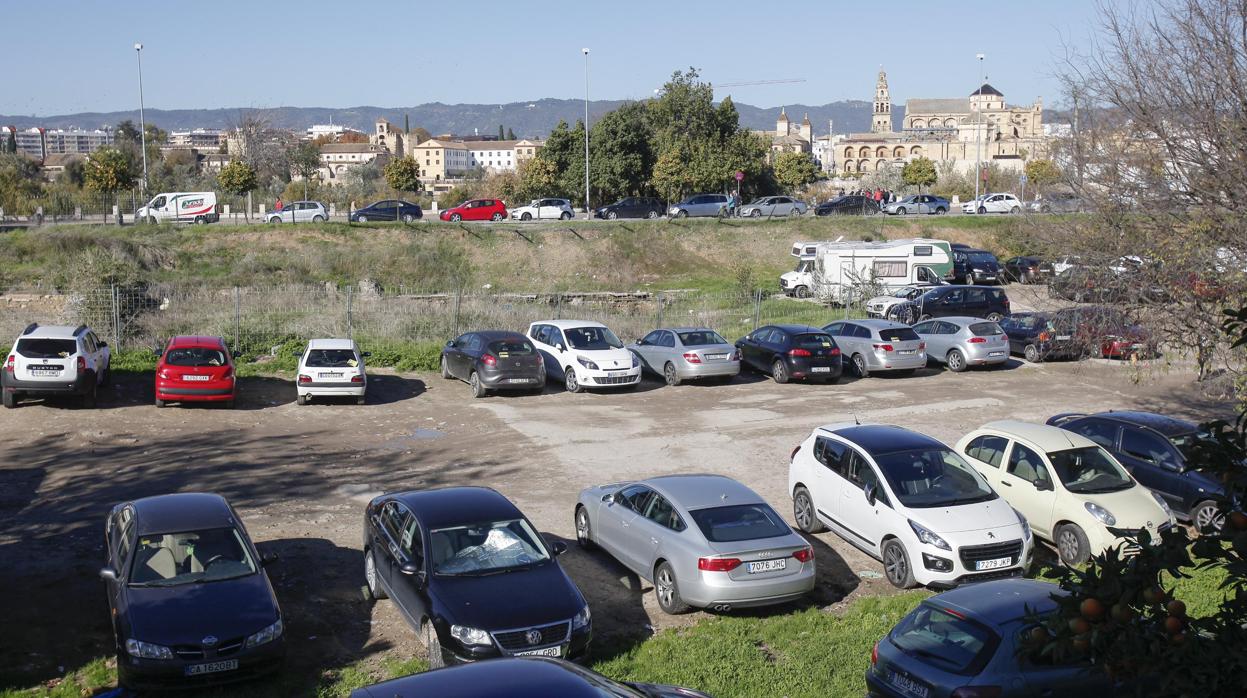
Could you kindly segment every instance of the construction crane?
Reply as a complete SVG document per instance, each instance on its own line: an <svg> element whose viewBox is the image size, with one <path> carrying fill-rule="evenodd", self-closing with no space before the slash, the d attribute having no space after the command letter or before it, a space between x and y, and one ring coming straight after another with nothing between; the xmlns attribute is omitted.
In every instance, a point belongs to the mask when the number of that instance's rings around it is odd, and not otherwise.
<svg viewBox="0 0 1247 698"><path fill-rule="evenodd" d="M713 86L717 87L728 87L751 86L796 83L805 83L806 79L776 79L772 80L746 81L720 83Z"/></svg>

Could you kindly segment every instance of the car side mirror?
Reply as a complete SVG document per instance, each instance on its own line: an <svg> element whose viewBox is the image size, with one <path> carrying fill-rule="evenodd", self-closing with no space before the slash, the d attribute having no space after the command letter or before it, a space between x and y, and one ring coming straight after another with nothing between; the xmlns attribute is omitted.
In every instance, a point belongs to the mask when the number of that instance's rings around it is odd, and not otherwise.
<svg viewBox="0 0 1247 698"><path fill-rule="evenodd" d="M554 346L555 349L561 352L566 350L562 343L556 343Z"/></svg>
<svg viewBox="0 0 1247 698"><path fill-rule="evenodd" d="M453 340L448 340L445 345L445 346L449 348L453 348L455 345L455 340L451 339Z"/></svg>
<svg viewBox="0 0 1247 698"><path fill-rule="evenodd" d="M100 348L104 348L108 347L108 345L106 341L101 341L97 343Z"/></svg>
<svg viewBox="0 0 1247 698"><path fill-rule="evenodd" d="M105 567L99 570L99 576L102 580L114 582L118 580L118 573L113 567Z"/></svg>
<svg viewBox="0 0 1247 698"><path fill-rule="evenodd" d="M551 541L551 550L556 557L561 555L568 551L568 545L563 541L559 540Z"/></svg>
<svg viewBox="0 0 1247 698"><path fill-rule="evenodd" d="M363 352L360 354L361 358L370 358L371 356L371 352Z"/></svg>
<svg viewBox="0 0 1247 698"><path fill-rule="evenodd" d="M603 502L609 505L613 505L615 502L615 493L610 493L612 494L607 494L602 497Z"/></svg>
<svg viewBox="0 0 1247 698"><path fill-rule="evenodd" d="M868 504L873 506L876 502L877 498L877 489L875 484L869 483L864 488L864 495Z"/></svg>
<svg viewBox="0 0 1247 698"><path fill-rule="evenodd" d="M261 564L265 566L269 565L278 561L280 558L279 554L275 553L269 553L261 556Z"/></svg>
<svg viewBox="0 0 1247 698"><path fill-rule="evenodd" d="M413 561L409 560L402 564L399 568L402 574L410 576L417 576L420 571L419 565Z"/></svg>
<svg viewBox="0 0 1247 698"><path fill-rule="evenodd" d="M1042 479L1036 479L1032 483L1037 491L1050 491L1054 490L1054 487L1050 481Z"/></svg>

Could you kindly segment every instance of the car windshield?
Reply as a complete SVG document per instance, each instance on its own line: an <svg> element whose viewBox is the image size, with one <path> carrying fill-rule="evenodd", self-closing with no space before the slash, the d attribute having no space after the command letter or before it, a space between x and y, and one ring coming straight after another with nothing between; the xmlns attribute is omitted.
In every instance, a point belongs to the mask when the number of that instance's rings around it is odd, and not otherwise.
<svg viewBox="0 0 1247 698"><path fill-rule="evenodd" d="M523 519L505 520L450 527L432 530L430 536L430 567L435 575L460 576L486 574L528 567L549 560L550 556L527 521Z"/></svg>
<svg viewBox="0 0 1247 698"><path fill-rule="evenodd" d="M226 580L256 573L256 565L240 534L235 528L226 527L193 531L139 536L138 546L134 554L129 582L131 586L161 587Z"/></svg>
<svg viewBox="0 0 1247 698"><path fill-rule="evenodd" d="M718 333L711 330L695 330L695 331L678 332L681 343L686 346L703 346L721 344L727 344L727 341Z"/></svg>
<svg viewBox="0 0 1247 698"><path fill-rule="evenodd" d="M1058 477L1068 491L1079 493L1104 493L1128 489L1134 486L1134 481L1118 463L1114 460L1099 446L1093 446L1046 453L1056 472Z"/></svg>
<svg viewBox="0 0 1247 698"><path fill-rule="evenodd" d="M183 347L170 349L165 356L165 363L169 365L197 367L208 366L221 366L226 364L226 356L222 350L206 347Z"/></svg>
<svg viewBox="0 0 1247 698"><path fill-rule="evenodd" d="M901 298L907 300L912 300L923 293L928 289L918 288L912 288L906 287L894 291L891 295L894 297Z"/></svg>
<svg viewBox="0 0 1247 698"><path fill-rule="evenodd" d="M882 341L892 342L913 341L919 341L920 338L915 331L908 327L902 327L898 328L885 328L877 330Z"/></svg>
<svg viewBox="0 0 1247 698"><path fill-rule="evenodd" d="M977 503L992 500L997 496L979 474L953 451L943 447L904 451L874 456L892 490L903 505L914 508L949 506Z"/></svg>
<svg viewBox="0 0 1247 698"><path fill-rule="evenodd" d="M354 351L349 349L314 349L309 351L305 366L313 368L340 368L357 367L359 362Z"/></svg>
<svg viewBox="0 0 1247 698"><path fill-rule="evenodd" d="M969 325L970 331L976 336L991 336L1000 335L1004 333L1001 327L996 322L982 322Z"/></svg>
<svg viewBox="0 0 1247 698"><path fill-rule="evenodd" d="M953 614L932 604L923 604L899 623L890 635L890 642L903 652L925 664L956 673L970 673L971 668L983 663L999 643L999 637L987 627Z"/></svg>
<svg viewBox="0 0 1247 698"><path fill-rule="evenodd" d="M610 329L603 327L583 327L564 330L568 341L573 348L583 350L603 350L622 347L623 345Z"/></svg>
<svg viewBox="0 0 1247 698"><path fill-rule="evenodd" d="M758 503L697 509L689 512L694 521L709 542L733 542L783 536L793 531L774 510L764 503Z"/></svg>
<svg viewBox="0 0 1247 698"><path fill-rule="evenodd" d="M795 272L802 273L811 272L813 269L813 260L800 260L794 270Z"/></svg>
<svg viewBox="0 0 1247 698"><path fill-rule="evenodd" d="M972 262L986 263L990 262L993 263L997 261L993 254L987 252L968 252L967 256Z"/></svg>
<svg viewBox="0 0 1247 698"><path fill-rule="evenodd" d="M522 340L500 340L492 342L488 345L489 350L500 358L506 358L510 356L524 356L534 354L536 350L529 342Z"/></svg>
<svg viewBox="0 0 1247 698"><path fill-rule="evenodd" d="M1207 431L1201 430L1201 431L1169 437L1169 441L1181 452L1184 460L1189 462L1197 460L1195 451L1197 446L1208 447L1216 447L1217 443L1216 439Z"/></svg>
<svg viewBox="0 0 1247 698"><path fill-rule="evenodd" d="M70 356L76 352L76 341L71 339L28 338L19 340L17 344L17 353L26 358L35 359L44 359L65 358Z"/></svg>

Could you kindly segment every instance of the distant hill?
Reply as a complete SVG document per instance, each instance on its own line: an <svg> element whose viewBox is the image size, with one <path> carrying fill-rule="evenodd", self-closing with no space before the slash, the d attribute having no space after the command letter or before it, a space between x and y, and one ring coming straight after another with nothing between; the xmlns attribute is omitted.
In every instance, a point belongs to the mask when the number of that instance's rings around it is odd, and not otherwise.
<svg viewBox="0 0 1247 698"><path fill-rule="evenodd" d="M401 127L407 115L412 128L422 127L434 134L451 133L468 136L478 129L482 135L497 134L499 124L512 130L520 137L543 137L561 120L572 123L583 117L583 101L562 99L541 99L535 101L504 104L456 104L428 103L406 108L363 106L340 109L313 107L279 107L268 109L235 108L174 110L146 109L146 120L166 130L182 130L200 127L227 129L235 126L243 113L258 112L275 127L302 130L314 124L334 123L370 133L377 118L383 117ZM852 99L815 106L786 105L788 117L796 124L808 113L815 135L826 135L829 120L833 120L837 132L859 132L869 130L872 103ZM137 122L139 117L136 111L94 112L39 117L35 116L0 115L0 124L26 128L37 126L48 128L96 128L115 125L127 119ZM763 108L736 102L743 126L754 129L774 129L779 107ZM623 104L622 100L590 101L590 115L593 120ZM903 106L893 105L894 124L899 125L903 119Z"/></svg>

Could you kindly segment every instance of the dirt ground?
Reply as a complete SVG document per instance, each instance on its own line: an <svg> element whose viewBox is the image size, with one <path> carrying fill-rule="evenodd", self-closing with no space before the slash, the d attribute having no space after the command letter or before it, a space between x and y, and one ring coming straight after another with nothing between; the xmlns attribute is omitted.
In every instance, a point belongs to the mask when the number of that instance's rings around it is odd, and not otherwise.
<svg viewBox="0 0 1247 698"><path fill-rule="evenodd" d="M243 379L238 409L153 408L150 377L118 375L95 411L67 405L29 403L0 415L0 565L4 580L0 601L0 685L29 685L111 652L110 630L102 581L104 516L116 502L176 491L217 491L235 503L262 552L281 555L269 569L287 620L292 673L339 667L364 658L415 656L420 645L390 602L369 603L362 592L361 522L364 503L380 492L451 485L490 485L512 498L544 534L574 540L572 508L581 487L680 471L728 474L753 488L791 519L785 476L790 452L816 425L855 419L899 424L951 442L985 421L1007 417L1041 421L1056 412L1138 408L1204 418L1225 407L1199 398L1186 372L1155 372L1139 385L1129 365L1101 360L1031 365L1014 360L1000 370L953 374L931 367L909 378L844 379L839 385L778 385L751 373L730 384L666 387L650 377L637 391L570 395L551 385L543 395L472 400L465 385L429 374L373 375L366 406L345 403L296 406L293 384L273 378ZM698 622L706 613L671 618L660 613L648 588L600 552L587 554L573 546L560 560L591 603L598 647L625 645L657 629ZM879 564L829 533L814 537L820 584L808 603L829 607L861 595L891 593Z"/></svg>

